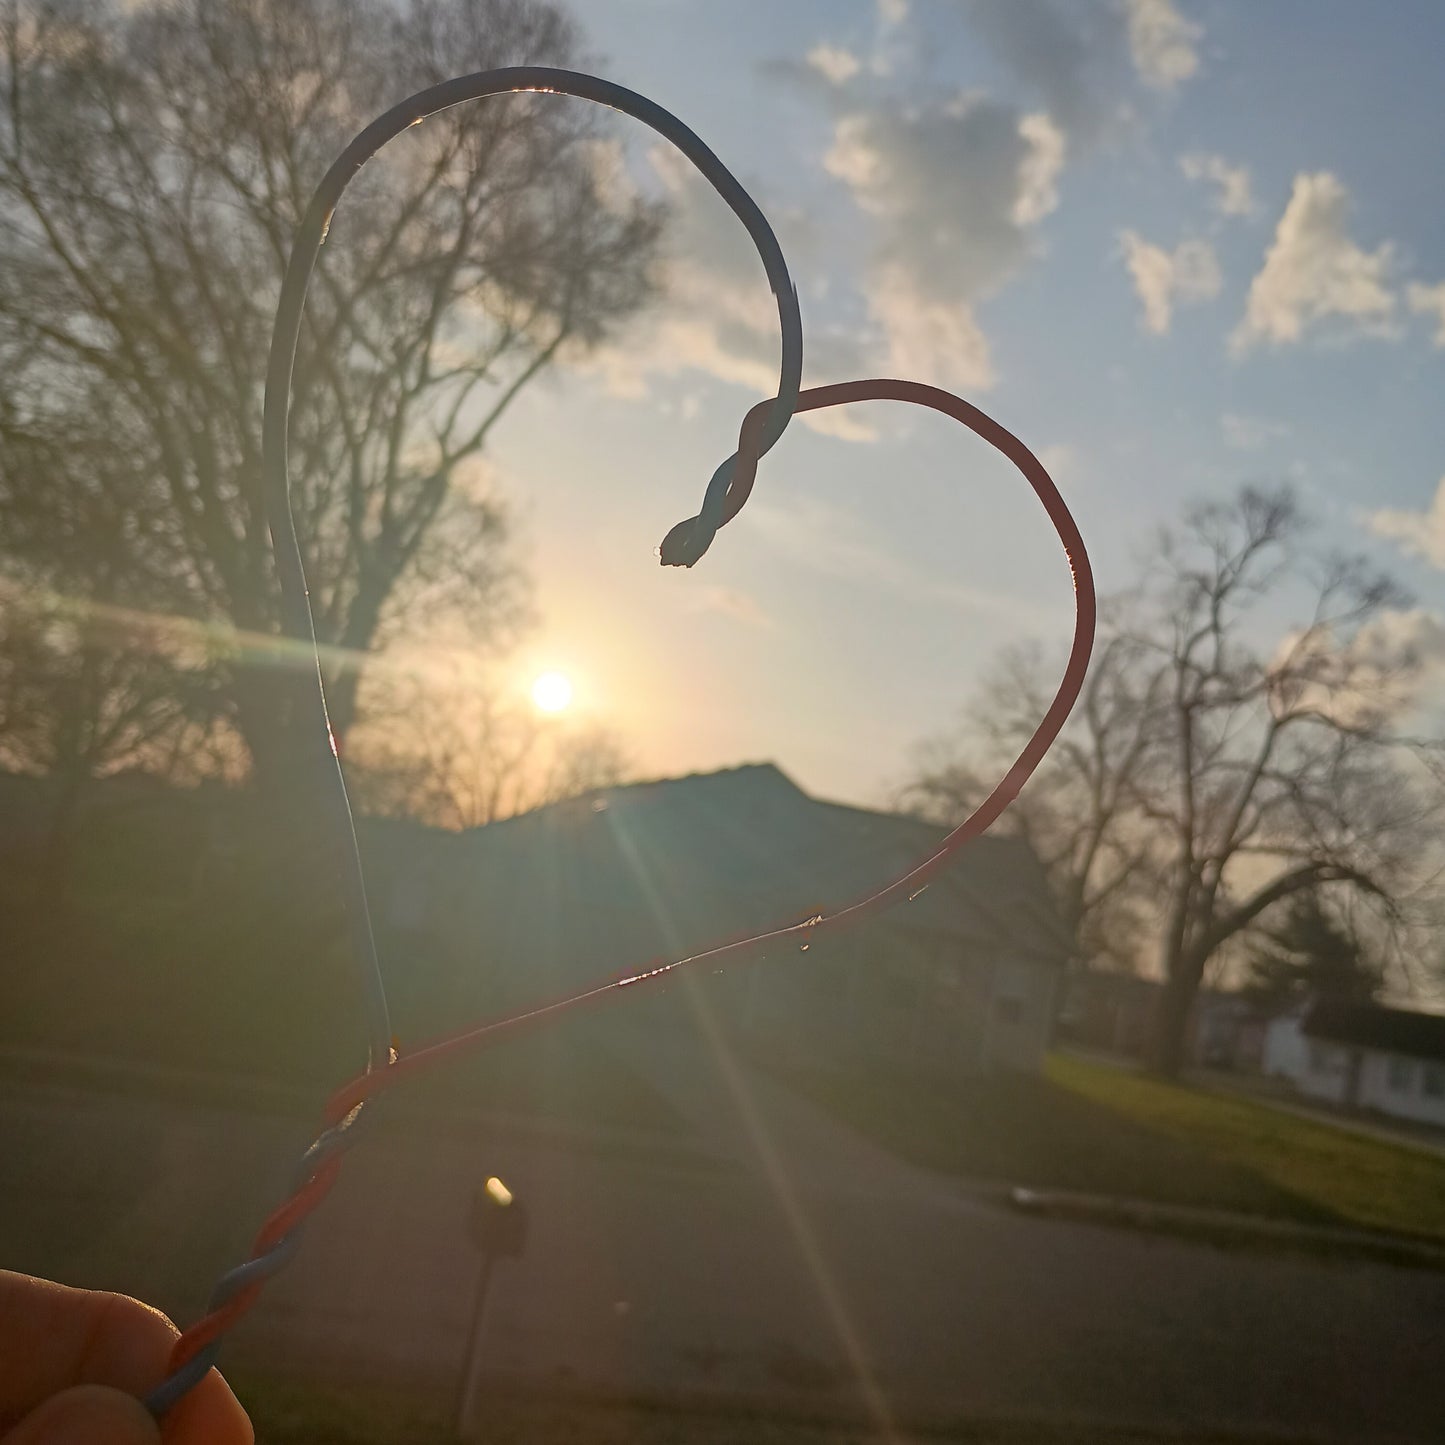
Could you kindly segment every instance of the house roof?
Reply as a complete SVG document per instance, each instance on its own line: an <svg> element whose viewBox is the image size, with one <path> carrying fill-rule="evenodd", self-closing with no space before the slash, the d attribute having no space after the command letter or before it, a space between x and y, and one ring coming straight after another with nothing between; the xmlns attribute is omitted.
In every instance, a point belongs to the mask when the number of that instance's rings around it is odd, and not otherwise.
<svg viewBox="0 0 1445 1445"><path fill-rule="evenodd" d="M1340 1000L1320 999L1313 1004L1304 1021L1302 1031L1307 1037L1432 1060L1445 1060L1445 1016Z"/></svg>
<svg viewBox="0 0 1445 1445"><path fill-rule="evenodd" d="M535 975L551 973L559 986L615 968L675 957L853 903L921 861L947 830L910 818L814 800L771 763L607 789L470 831L455 845L453 874L485 945ZM913 902L885 915L892 924L964 935L1061 964L1068 951L1041 867L1027 845L1009 838L983 838L968 849Z"/></svg>

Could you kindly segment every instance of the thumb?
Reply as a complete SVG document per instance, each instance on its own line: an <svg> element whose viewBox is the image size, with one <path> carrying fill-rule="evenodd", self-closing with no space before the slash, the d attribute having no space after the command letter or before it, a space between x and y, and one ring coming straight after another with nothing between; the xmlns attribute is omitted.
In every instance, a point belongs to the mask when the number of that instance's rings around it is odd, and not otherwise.
<svg viewBox="0 0 1445 1445"><path fill-rule="evenodd" d="M122 1391L97 1385L83 1385L66 1390L48 1399L23 1419L4 1439L4 1445L159 1445L161 1437L156 1422L138 1400Z"/></svg>

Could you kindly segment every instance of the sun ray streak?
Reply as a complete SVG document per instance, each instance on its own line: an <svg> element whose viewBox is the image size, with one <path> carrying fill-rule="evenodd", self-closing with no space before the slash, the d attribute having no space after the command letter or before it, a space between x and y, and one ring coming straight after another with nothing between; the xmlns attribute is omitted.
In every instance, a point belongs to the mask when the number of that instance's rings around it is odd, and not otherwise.
<svg viewBox="0 0 1445 1445"><path fill-rule="evenodd" d="M69 623L96 630L119 648L181 658L190 649L208 659L244 659L247 664L314 671L318 652L329 674L353 669L394 678L455 683L454 666L459 649L401 647L380 653L321 643L318 649L285 635L238 628L230 622L125 606L36 586L0 574L0 606L30 613L46 622Z"/></svg>
<svg viewBox="0 0 1445 1445"><path fill-rule="evenodd" d="M772 1191L830 1325L858 1385L864 1405L883 1440L889 1445L899 1441L893 1415L870 1359L870 1353L788 1169L774 1141L745 1074L697 988L685 987L686 998L754 1152L762 1174ZM621 854L665 940L670 957L685 956L684 942L668 904L665 890L658 886L646 855L618 809L608 809L605 815Z"/></svg>

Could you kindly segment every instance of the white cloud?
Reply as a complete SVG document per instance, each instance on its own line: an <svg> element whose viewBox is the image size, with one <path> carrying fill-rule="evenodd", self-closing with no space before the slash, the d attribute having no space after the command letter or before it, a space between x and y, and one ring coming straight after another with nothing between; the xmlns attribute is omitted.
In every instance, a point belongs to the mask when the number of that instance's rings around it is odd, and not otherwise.
<svg viewBox="0 0 1445 1445"><path fill-rule="evenodd" d="M1369 529L1377 535L1395 541L1408 554L1423 558L1438 568L1445 568L1445 477L1442 477L1429 507L1422 511L1403 509L1379 509L1366 518Z"/></svg>
<svg viewBox="0 0 1445 1445"><path fill-rule="evenodd" d="M867 114L853 114L843 118L836 126L833 144L824 159L825 169L848 184L861 208L878 214L885 208L878 194L886 178L884 165L877 147L869 140L870 118Z"/></svg>
<svg viewBox="0 0 1445 1445"><path fill-rule="evenodd" d="M570 358L580 371L597 376L613 395L633 399L647 397L653 377L698 371L765 397L774 394L778 377L778 308L750 241L718 197L680 154L659 146L648 153L648 163L671 209L667 252L661 270L662 298L614 340L591 354ZM852 337L826 331L809 337L808 382L831 371L856 374L857 349ZM785 207L766 206L794 263L809 250L807 219ZM874 432L859 420L837 412L804 414L799 421L819 431L850 440L872 440ZM619 150L599 148L594 165L613 187L631 184Z"/></svg>
<svg viewBox="0 0 1445 1445"><path fill-rule="evenodd" d="M1079 458L1075 448L1065 443L1054 443L1038 449L1036 455L1056 485L1061 490L1068 490L1077 479L1079 468Z"/></svg>
<svg viewBox="0 0 1445 1445"><path fill-rule="evenodd" d="M1252 215L1256 208L1252 192L1251 177L1248 167L1243 165L1233 166L1218 154L1192 153L1180 157L1180 168L1187 179L1212 183L1217 188L1213 203L1222 215L1246 217Z"/></svg>
<svg viewBox="0 0 1445 1445"><path fill-rule="evenodd" d="M1355 635L1352 644L1357 655L1369 659L1372 665L1384 669L1414 669L1428 662L1445 660L1445 624L1439 616L1423 608L1413 607L1408 609L1387 609L1366 622Z"/></svg>
<svg viewBox="0 0 1445 1445"><path fill-rule="evenodd" d="M1237 355L1261 340L1276 345L1298 342L1313 323L1337 317L1352 331L1378 335L1390 334L1397 301L1390 284L1394 250L1388 241L1371 252L1363 251L1345 232L1350 202L1346 187L1331 173L1297 174L1289 202L1279 222L1263 266L1251 283L1244 317L1230 341Z"/></svg>
<svg viewBox="0 0 1445 1445"><path fill-rule="evenodd" d="M835 86L844 84L859 73L862 65L857 56L844 48L822 43L809 52L806 58L808 65Z"/></svg>
<svg viewBox="0 0 1445 1445"><path fill-rule="evenodd" d="M593 193L598 204L612 214L625 215L631 210L639 195L639 189L627 166L626 153L622 143L616 137L595 137L581 142L591 173Z"/></svg>
<svg viewBox="0 0 1445 1445"><path fill-rule="evenodd" d="M1445 623L1440 616L1421 607L1385 610L1363 625L1349 642L1349 659L1359 671L1354 686L1361 712L1373 708L1380 718L1398 717L1425 702L1438 685L1445 666Z"/></svg>
<svg viewBox="0 0 1445 1445"><path fill-rule="evenodd" d="M833 407L828 409L798 414L798 422L821 434L840 440L854 442L872 442L878 440L881 434L877 426L852 409L840 407ZM815 379L810 372L809 381Z"/></svg>
<svg viewBox="0 0 1445 1445"><path fill-rule="evenodd" d="M1407 300L1412 313L1433 317L1437 327L1433 339L1435 347L1445 347L1445 282L1432 286L1412 282L1407 291Z"/></svg>
<svg viewBox="0 0 1445 1445"><path fill-rule="evenodd" d="M1282 642L1275 660L1276 670L1288 659L1290 677L1283 698L1293 708L1309 708L1349 728L1376 728L1403 717L1420 704L1439 677L1445 661L1445 625L1439 617L1421 608L1391 609L1376 614L1352 632L1342 635L1327 627L1308 634L1290 633Z"/></svg>
<svg viewBox="0 0 1445 1445"><path fill-rule="evenodd" d="M1182 242L1171 252L1144 240L1131 229L1120 234L1123 257L1144 310L1143 324L1152 334L1161 335L1168 333L1175 306L1198 303L1216 297L1222 286L1220 267L1212 247L1205 240L1189 239Z"/></svg>
<svg viewBox="0 0 1445 1445"><path fill-rule="evenodd" d="M887 344L889 373L961 390L988 390L996 380L989 346L969 304L961 300L943 304L919 286L917 277L900 263L887 262L870 277L870 312L883 328Z"/></svg>
<svg viewBox="0 0 1445 1445"><path fill-rule="evenodd" d="M1197 44L1204 34L1201 27L1183 17L1169 0L1124 0L1127 31L1130 54L1137 72L1146 84L1161 90L1171 89L1196 74L1199 63Z"/></svg>
<svg viewBox="0 0 1445 1445"><path fill-rule="evenodd" d="M1033 227L1057 205L1057 179L1065 159L1065 136L1045 114L1021 115L1015 108L975 96L958 96L903 108L892 102L861 105L838 118L824 166L847 186L856 204L875 224L875 244L866 283L870 315L882 328L894 370L947 386L984 387L994 379L987 342L974 316L973 305L1001 285L1035 249Z"/></svg>
<svg viewBox="0 0 1445 1445"><path fill-rule="evenodd" d="M1259 450L1272 441L1282 440L1289 435L1289 428L1285 424L1264 418L1225 412L1221 417L1221 428L1226 446L1234 450L1245 451Z"/></svg>
<svg viewBox="0 0 1445 1445"><path fill-rule="evenodd" d="M1032 113L1020 117L1018 132L1030 145L1019 167L1018 190L1011 217L1020 228L1036 224L1058 206L1057 181L1066 160L1066 140L1064 134L1045 113Z"/></svg>
<svg viewBox="0 0 1445 1445"><path fill-rule="evenodd" d="M852 340L863 343L865 371L880 365L945 385L975 389L992 385L995 371L979 307L1042 250L1041 225L1059 205L1059 184L1066 162L1089 150L1127 111L1131 48L1158 83L1190 68L1178 49L1191 46L1199 31L1165 3L1129 4L1116 0L1086 10L1067 0L976 0L946 10L967 16L974 29L1035 99L1028 107L976 93L945 92L931 76L924 56L900 46L898 27L912 12L905 0L877 0L878 28L869 53L825 40L803 58L773 60L764 68L823 108L833 127L823 165L846 189L861 215L867 258L861 276L834 290L856 290ZM1179 288L1189 295L1200 283L1188 248L1182 255ZM846 435L862 424L840 414L815 424ZM907 64L912 85L882 84L878 77ZM810 336L809 377L817 380L816 329Z"/></svg>
<svg viewBox="0 0 1445 1445"><path fill-rule="evenodd" d="M966 10L972 27L1023 86L1036 95L1047 113L1067 132L1076 149L1087 149L1099 136L1116 108L1125 47L1121 16L1105 6L1082 8L1052 0L971 0Z"/></svg>
<svg viewBox="0 0 1445 1445"><path fill-rule="evenodd" d="M840 118L824 165L849 187L857 204L879 222L885 256L932 280L939 293L978 293L992 288L1009 275L1033 248L1029 229L1057 204L1055 186L1064 156L1064 138L1044 115L1022 116L1011 107L975 97L958 97L946 103L904 110L891 103L861 108Z"/></svg>

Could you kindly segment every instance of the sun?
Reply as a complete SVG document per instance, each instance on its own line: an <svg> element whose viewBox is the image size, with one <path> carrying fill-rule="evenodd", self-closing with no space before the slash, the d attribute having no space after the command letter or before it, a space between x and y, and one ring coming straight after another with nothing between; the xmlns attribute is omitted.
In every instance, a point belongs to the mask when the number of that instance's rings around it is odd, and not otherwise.
<svg viewBox="0 0 1445 1445"><path fill-rule="evenodd" d="M538 676L533 683L531 690L532 701L540 711L554 714L563 711L571 704L573 697L573 686L569 679L559 672L549 671Z"/></svg>

